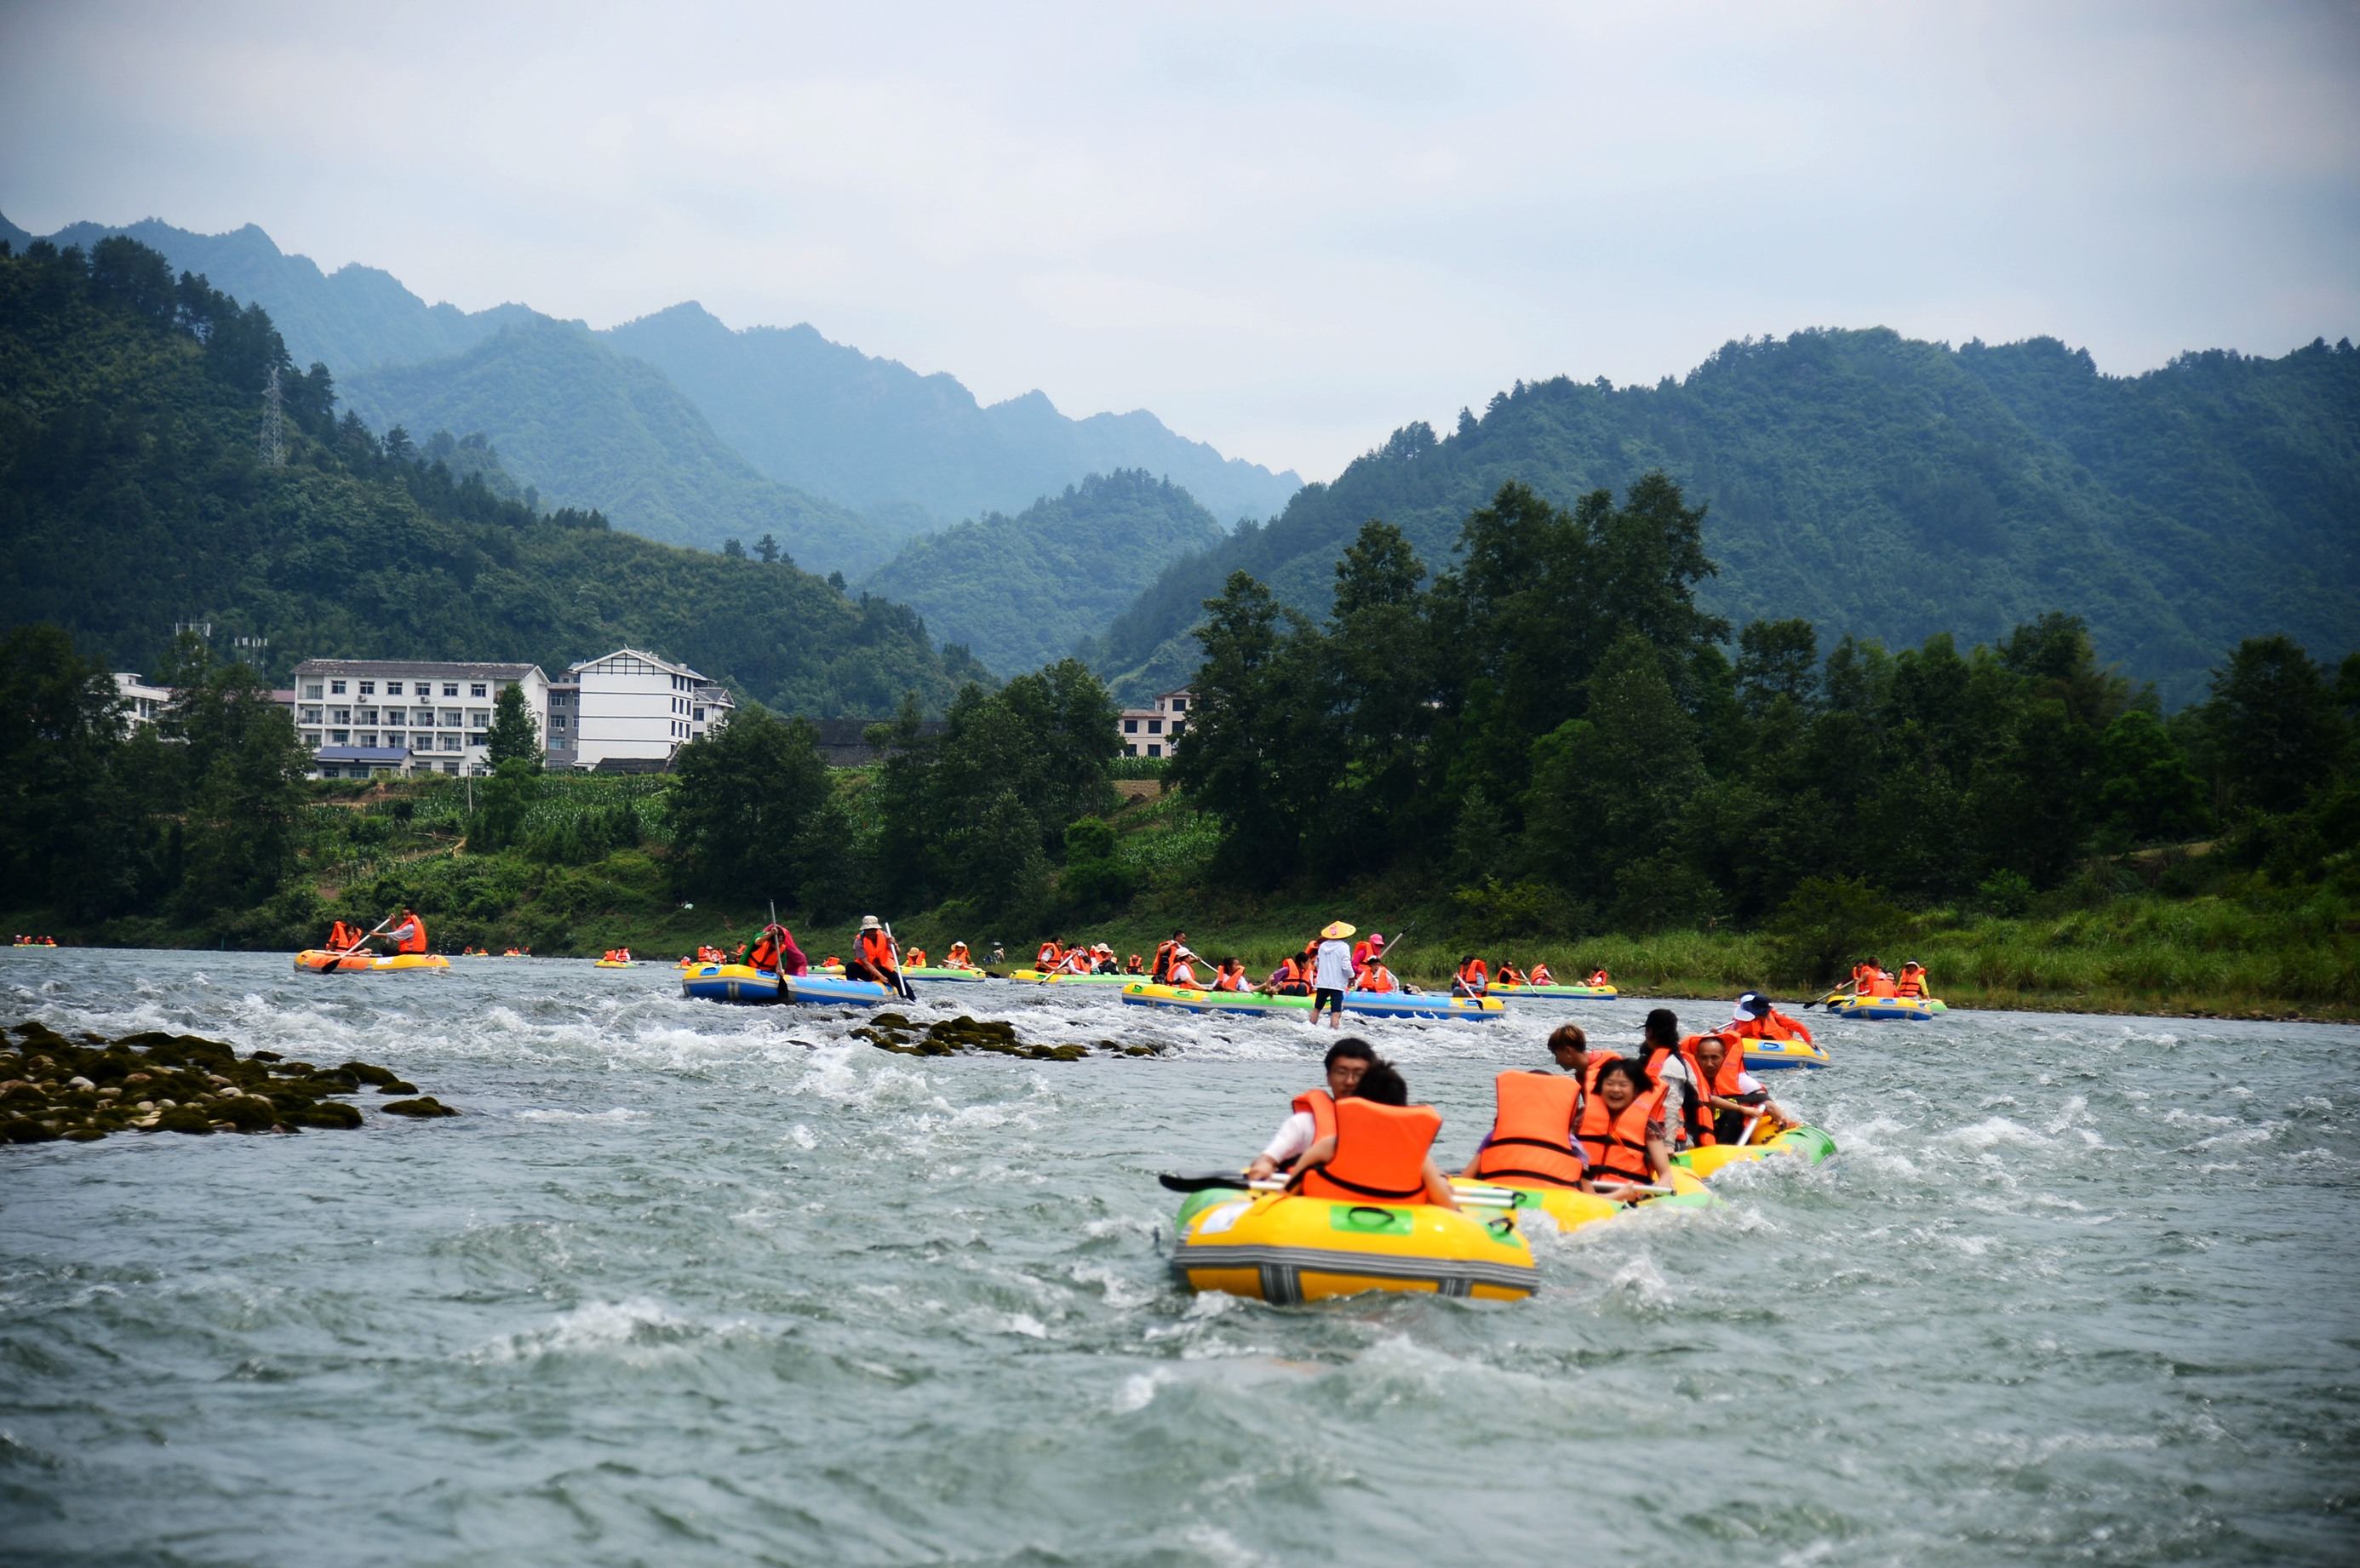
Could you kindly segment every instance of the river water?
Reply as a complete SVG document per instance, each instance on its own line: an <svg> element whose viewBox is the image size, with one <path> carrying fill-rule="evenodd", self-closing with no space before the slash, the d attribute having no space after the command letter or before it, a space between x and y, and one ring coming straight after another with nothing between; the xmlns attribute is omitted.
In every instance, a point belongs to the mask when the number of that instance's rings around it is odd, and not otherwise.
<svg viewBox="0 0 2360 1568"><path fill-rule="evenodd" d="M2360 1558L2359 1032L2337 1027L1957 1012L1933 1025L1829 1024L1835 1067L1772 1083L1840 1144L1829 1165L1725 1175L1722 1210L1645 1214L1535 1242L1545 1290L1516 1305L1389 1296L1284 1309L1175 1289L1166 1269L1174 1204L1154 1172L1243 1160L1266 1138L1332 1037L1289 1022L1150 1017L1102 992L934 986L909 1014L1005 1017L1029 1040L1160 1041L1165 1055L1063 1062L897 1057L846 1036L859 1014L686 1003L668 966L605 973L580 962L460 960L449 974L298 977L281 955L0 953L0 1022L191 1031L319 1062L383 1062L467 1116L292 1137L115 1136L102 1142L0 1148L0 1559L58 1563L1272 1564L1721 1561L1762 1563L2349 1563ZM1644 1003L1514 1004L1506 1021L1363 1028L1447 1117L1441 1152L1458 1162L1488 1124L1492 1074L1540 1062L1545 1029L1567 1018L1626 1046Z"/></svg>

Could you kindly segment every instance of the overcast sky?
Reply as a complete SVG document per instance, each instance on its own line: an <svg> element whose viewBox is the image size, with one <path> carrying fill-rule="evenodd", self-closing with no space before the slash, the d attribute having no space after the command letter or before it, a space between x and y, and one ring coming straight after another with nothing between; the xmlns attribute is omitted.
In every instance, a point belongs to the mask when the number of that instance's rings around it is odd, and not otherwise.
<svg viewBox="0 0 2360 1568"><path fill-rule="evenodd" d="M1412 418L1441 422L1521 376L1648 381L1684 373L1727 338L1873 323L1950 342L2056 334L2125 374L2206 345L2269 354L2360 332L2360 9L2352 5L1276 5L1074 6L703 5L593 7L0 4L0 212L30 230L153 216L210 233L253 222L328 268L361 260L470 310L510 299L604 326L694 298L734 326L808 321L831 338L961 378L987 401L1041 387L1068 414L1144 407L1228 452L1322 479Z"/></svg>

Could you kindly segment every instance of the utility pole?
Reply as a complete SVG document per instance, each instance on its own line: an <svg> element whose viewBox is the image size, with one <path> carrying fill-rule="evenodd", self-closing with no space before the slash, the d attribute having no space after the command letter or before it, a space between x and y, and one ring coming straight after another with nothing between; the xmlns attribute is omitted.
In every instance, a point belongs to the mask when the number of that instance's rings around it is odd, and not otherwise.
<svg viewBox="0 0 2360 1568"><path fill-rule="evenodd" d="M283 399L279 368L273 365L264 393L264 407L259 446L260 460L263 466L269 468L284 467L286 461L283 424Z"/></svg>

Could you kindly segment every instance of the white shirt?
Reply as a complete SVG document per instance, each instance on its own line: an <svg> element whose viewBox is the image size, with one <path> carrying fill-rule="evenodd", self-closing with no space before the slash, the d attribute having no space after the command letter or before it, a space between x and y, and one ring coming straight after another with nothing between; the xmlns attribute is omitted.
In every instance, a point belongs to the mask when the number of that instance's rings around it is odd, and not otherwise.
<svg viewBox="0 0 2360 1568"><path fill-rule="evenodd" d="M1317 954L1315 988L1344 991L1350 986L1353 975L1350 947L1339 939L1328 939L1321 943Z"/></svg>
<svg viewBox="0 0 2360 1568"><path fill-rule="evenodd" d="M1265 1157L1281 1165L1289 1163L1309 1148L1315 1140L1316 1122L1309 1112L1295 1112L1286 1118L1263 1151Z"/></svg>

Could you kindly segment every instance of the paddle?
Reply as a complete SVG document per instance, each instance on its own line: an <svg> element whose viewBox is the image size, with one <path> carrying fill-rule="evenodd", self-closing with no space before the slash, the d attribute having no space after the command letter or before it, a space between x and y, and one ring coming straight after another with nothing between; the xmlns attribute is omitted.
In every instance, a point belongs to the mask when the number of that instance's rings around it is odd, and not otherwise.
<svg viewBox="0 0 2360 1568"><path fill-rule="evenodd" d="M1806 1010L1817 1006L1831 1004L1842 998L1846 994L1844 988L1841 985L1819 998L1802 1003L1802 1007Z"/></svg>
<svg viewBox="0 0 2360 1568"><path fill-rule="evenodd" d="M328 968L329 972L340 971L343 963L364 947L367 941L385 932L398 916L398 912L394 915L389 915L373 931L366 934L338 955L335 960Z"/></svg>
<svg viewBox="0 0 2360 1568"><path fill-rule="evenodd" d="M1190 1193L1219 1189L1247 1190L1251 1184L1242 1171L1214 1171L1168 1172L1159 1175L1159 1182L1165 1189L1178 1192Z"/></svg>

